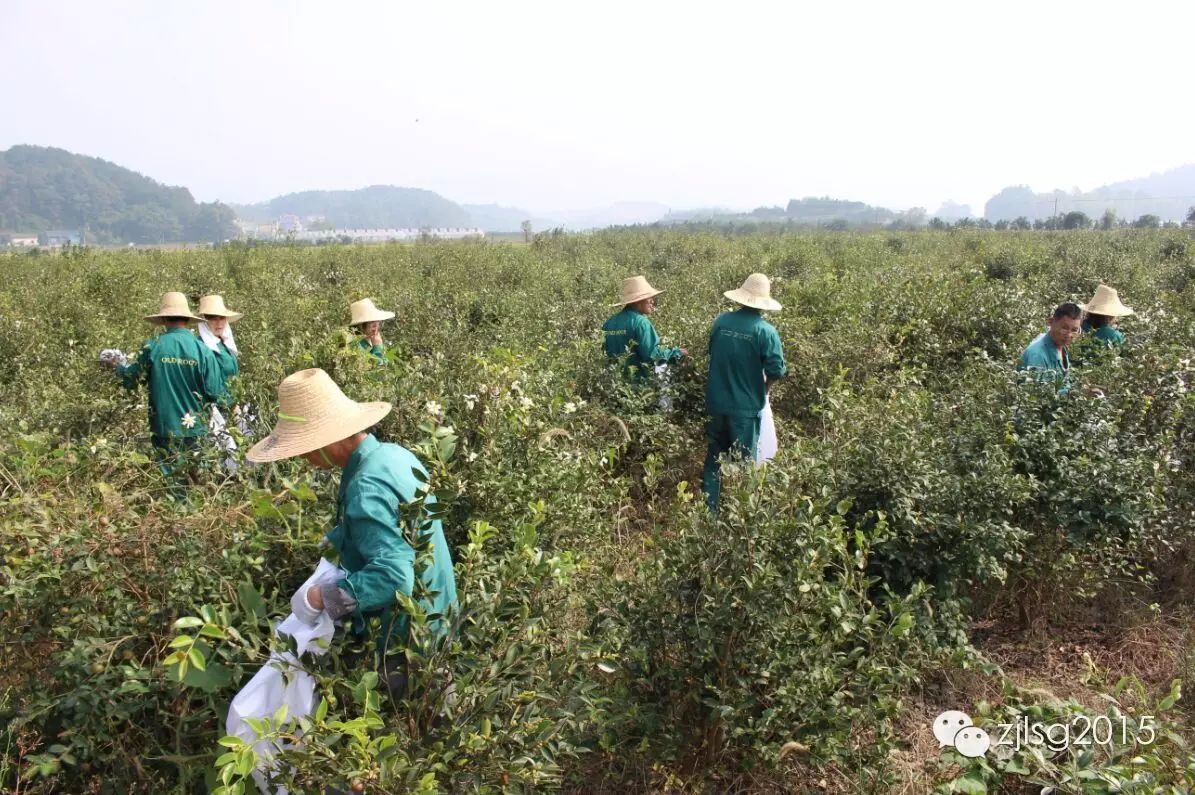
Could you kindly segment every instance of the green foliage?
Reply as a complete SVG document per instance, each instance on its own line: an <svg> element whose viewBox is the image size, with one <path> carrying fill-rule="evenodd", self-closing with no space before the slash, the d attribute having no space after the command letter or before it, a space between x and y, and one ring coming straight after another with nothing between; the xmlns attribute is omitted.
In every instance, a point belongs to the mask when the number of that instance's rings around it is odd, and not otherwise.
<svg viewBox="0 0 1195 795"><path fill-rule="evenodd" d="M294 792L362 780L372 791L581 788L600 777L621 790L666 789L682 778L717 791L787 781L782 749L800 745L806 772L835 771L877 792L895 786L896 718L926 674L967 653L967 621L982 614L1020 631L1072 620L1115 622L1143 603L1181 603L1192 598L1195 412L1191 412L1192 262L1181 233L1148 230L1025 234L956 228L926 233L729 235L654 229L577 236L540 234L528 245L426 243L377 247L231 247L195 252L89 250L0 259L0 602L8 635L0 649L1 787L31 791L250 789L256 752L220 738L229 700L277 645L270 627L317 560L335 501L336 478L294 461L227 474L208 448L187 506L175 506L149 454L143 394L125 392L94 361L101 347L136 348L151 330L142 318L165 289L222 293L245 317L236 325L243 374L233 391L262 412L256 435L271 424L277 382L298 368L325 367L353 398L393 403L377 434L412 448L427 465L457 564L462 610L449 643L432 645L416 608L410 648L413 690L394 703L376 685L376 672L339 639L318 672L323 707L303 725L285 714L261 726L267 736L305 736L275 759ZM695 493L702 465L706 337L721 294L756 269L769 273L784 311L773 315L793 373L771 392L783 452L763 470L728 466L722 513L710 518ZM598 332L621 277L642 272L667 289L653 319L666 344L687 346L691 357L669 375L670 412L659 408L660 385L632 386L601 360ZM1069 392L1018 377L1012 364L1058 302L1086 299L1101 280L1114 285L1138 313L1120 323L1128 341L1118 352L1078 344ZM346 305L364 295L402 312L384 331L389 363L383 368L352 344ZM1143 756L1176 782L1177 743ZM1057 784L1070 769L1055 765L1034 773Z"/></svg>
<svg viewBox="0 0 1195 795"><path fill-rule="evenodd" d="M236 236L233 211L221 203L196 203L186 188L164 186L142 175L100 159L73 154L60 149L21 145L0 153L0 229L22 232L42 233L54 229L84 230L87 243L125 244L129 242L147 244L186 241L218 242Z"/></svg>
<svg viewBox="0 0 1195 795"><path fill-rule="evenodd" d="M1195 785L1195 767L1182 718L1174 708L1181 697L1181 682L1174 680L1165 695L1155 697L1138 680L1123 677L1104 697L1108 703L1103 711L1093 710L1074 700L1041 699L1005 686L1000 705L980 703L972 719L993 738L993 747L982 757L968 760L952 748L942 751L941 763L963 772L935 790L940 793L980 793L1024 790L1031 786L1059 793L1107 793L1130 792L1174 793L1187 792Z"/></svg>
<svg viewBox="0 0 1195 795"><path fill-rule="evenodd" d="M891 726L904 692L941 647L935 633L958 634L960 626L943 617L929 622L931 591L920 583L904 595L894 595L867 573L873 540L887 534L882 516L869 530L848 526L849 500L833 505L806 495L780 471L759 473L738 472L738 488L724 490L719 515L713 520L687 490L681 490L675 534L660 537L650 563L612 596L623 624L627 688L639 707L643 747L672 759L695 748L706 761L735 759L747 767L775 765L785 742L801 742L820 764L835 762L858 771L871 771L895 745Z"/></svg>

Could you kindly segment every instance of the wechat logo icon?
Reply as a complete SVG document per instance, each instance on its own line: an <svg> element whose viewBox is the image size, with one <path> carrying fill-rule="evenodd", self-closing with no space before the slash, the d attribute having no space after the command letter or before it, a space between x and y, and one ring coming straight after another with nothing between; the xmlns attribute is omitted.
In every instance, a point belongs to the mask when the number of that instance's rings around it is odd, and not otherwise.
<svg viewBox="0 0 1195 795"><path fill-rule="evenodd" d="M990 737L984 729L974 726L972 719L966 714L957 710L948 710L938 715L935 719L932 727L935 738L939 741L940 747L952 747L965 757L974 758L983 756L991 746Z"/></svg>

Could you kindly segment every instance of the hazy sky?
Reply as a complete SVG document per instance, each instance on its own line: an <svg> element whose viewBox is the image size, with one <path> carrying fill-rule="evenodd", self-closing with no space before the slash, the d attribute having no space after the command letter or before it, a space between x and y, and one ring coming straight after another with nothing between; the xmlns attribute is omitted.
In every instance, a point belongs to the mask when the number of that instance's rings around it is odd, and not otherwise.
<svg viewBox="0 0 1195 795"><path fill-rule="evenodd" d="M0 150L17 143L51 145L111 160L166 183L188 186L199 200L256 201L296 190L390 184L429 188L460 202L496 202L538 211L596 206L619 200L652 200L678 208L716 205L743 208L823 194L901 208L919 204L933 211L945 198L969 203L979 212L989 196L1008 184L1086 189L1195 161L1191 30L1195 30L1195 2L850 2L617 2L214 2L59 2L55 0L0 0Z"/></svg>

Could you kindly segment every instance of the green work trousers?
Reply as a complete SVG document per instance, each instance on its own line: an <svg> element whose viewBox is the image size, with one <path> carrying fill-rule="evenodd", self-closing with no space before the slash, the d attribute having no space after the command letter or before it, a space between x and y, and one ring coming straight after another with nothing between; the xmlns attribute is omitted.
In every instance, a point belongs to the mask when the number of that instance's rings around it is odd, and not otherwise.
<svg viewBox="0 0 1195 795"><path fill-rule="evenodd" d="M720 498L721 476L719 458L724 454L754 459L759 439L761 421L759 416L736 416L716 414L709 417L706 431L708 446L703 475L703 489L707 498L707 503L711 511L716 511Z"/></svg>

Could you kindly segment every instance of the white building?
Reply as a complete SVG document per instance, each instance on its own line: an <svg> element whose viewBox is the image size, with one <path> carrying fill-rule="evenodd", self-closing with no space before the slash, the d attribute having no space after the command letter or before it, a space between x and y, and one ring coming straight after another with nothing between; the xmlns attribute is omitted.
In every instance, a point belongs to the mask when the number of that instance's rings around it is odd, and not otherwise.
<svg viewBox="0 0 1195 795"><path fill-rule="evenodd" d="M324 240L338 240L347 238L355 242L369 243L414 241L426 237L441 239L461 239L473 237L484 237L484 231L478 228L382 228L378 229L352 229L306 230L297 232L290 236L297 241L314 242Z"/></svg>
<svg viewBox="0 0 1195 795"><path fill-rule="evenodd" d="M15 234L10 237L9 246L16 248L30 248L38 246L38 236L22 234L20 235Z"/></svg>

